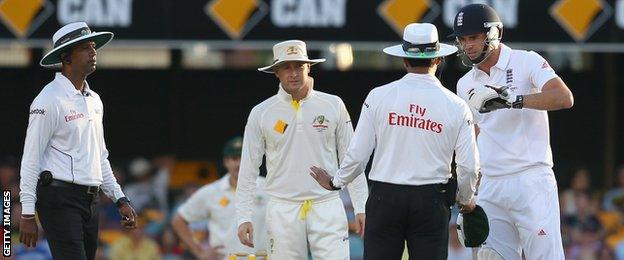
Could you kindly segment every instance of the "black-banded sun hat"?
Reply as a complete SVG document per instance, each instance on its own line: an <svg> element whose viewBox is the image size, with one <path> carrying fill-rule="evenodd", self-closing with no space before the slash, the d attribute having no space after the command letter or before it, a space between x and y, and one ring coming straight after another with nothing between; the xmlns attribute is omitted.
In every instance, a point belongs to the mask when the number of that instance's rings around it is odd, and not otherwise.
<svg viewBox="0 0 624 260"><path fill-rule="evenodd" d="M61 63L61 54L65 52L75 45L85 41L93 41L95 44L95 48L98 49L110 42L115 35L111 32L92 32L85 22L75 22L66 25L59 29L52 37L54 48L43 57L40 62L40 65L45 67L57 65L57 64Z"/></svg>
<svg viewBox="0 0 624 260"><path fill-rule="evenodd" d="M392 56L414 59L431 59L439 57L444 57L455 53L459 49L456 47L448 44L440 43L439 41L437 28L433 24L427 23L413 23L405 26L403 37L403 43L396 45L384 48L383 52Z"/></svg>

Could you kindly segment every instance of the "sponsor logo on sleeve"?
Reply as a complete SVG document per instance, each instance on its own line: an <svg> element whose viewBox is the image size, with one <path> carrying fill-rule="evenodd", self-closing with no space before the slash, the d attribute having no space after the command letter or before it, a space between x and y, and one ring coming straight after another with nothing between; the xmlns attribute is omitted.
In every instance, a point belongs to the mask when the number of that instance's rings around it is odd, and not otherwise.
<svg viewBox="0 0 624 260"><path fill-rule="evenodd" d="M543 69L550 68L550 66L548 62L546 61L544 61L541 67Z"/></svg>
<svg viewBox="0 0 624 260"><path fill-rule="evenodd" d="M30 115L45 115L45 109L34 108L36 109L31 109L30 111Z"/></svg>

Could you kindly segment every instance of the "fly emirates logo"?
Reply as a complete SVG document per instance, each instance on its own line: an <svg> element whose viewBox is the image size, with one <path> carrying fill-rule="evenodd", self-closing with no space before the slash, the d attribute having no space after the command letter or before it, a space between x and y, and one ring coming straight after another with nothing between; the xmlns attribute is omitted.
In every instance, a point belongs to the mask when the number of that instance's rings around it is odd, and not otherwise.
<svg viewBox="0 0 624 260"><path fill-rule="evenodd" d="M409 104L409 115L402 115L395 112L390 112L388 115L388 122L390 126L399 126L417 128L434 132L435 133L441 133L443 130L443 125L437 122L430 119L425 118L427 108L414 104Z"/></svg>

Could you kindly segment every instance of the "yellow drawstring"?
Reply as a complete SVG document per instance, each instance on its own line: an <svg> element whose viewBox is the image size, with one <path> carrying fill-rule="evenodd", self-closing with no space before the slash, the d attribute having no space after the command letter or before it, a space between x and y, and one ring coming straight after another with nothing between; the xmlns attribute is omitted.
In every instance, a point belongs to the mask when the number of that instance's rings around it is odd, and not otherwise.
<svg viewBox="0 0 624 260"><path fill-rule="evenodd" d="M312 206L312 200L305 200L302 205L301 208L300 215L299 213L299 218L302 219L302 220L307 218L307 215L310 210L311 210Z"/></svg>
<svg viewBox="0 0 624 260"><path fill-rule="evenodd" d="M292 100L291 102L291 106L297 111L299 110L300 106L300 105L299 101L295 100Z"/></svg>

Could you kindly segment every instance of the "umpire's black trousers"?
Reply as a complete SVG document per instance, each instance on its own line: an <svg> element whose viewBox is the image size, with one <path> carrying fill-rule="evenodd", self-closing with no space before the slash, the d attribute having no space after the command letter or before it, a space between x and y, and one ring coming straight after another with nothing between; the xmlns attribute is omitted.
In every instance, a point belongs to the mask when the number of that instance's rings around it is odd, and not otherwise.
<svg viewBox="0 0 624 260"><path fill-rule="evenodd" d="M397 260L401 259L406 240L410 259L425 259L430 260L447 259L448 250L449 214L449 206L447 200L445 185L438 184L418 186L400 185L372 181L369 195L366 205L366 221L364 243L364 260Z"/></svg>
<svg viewBox="0 0 624 260"><path fill-rule="evenodd" d="M37 197L36 208L54 259L70 259L91 260L95 258L98 242L98 209L97 204L99 199L98 192L89 191L83 186L72 184L71 185L55 186L50 185L37 187Z"/></svg>

